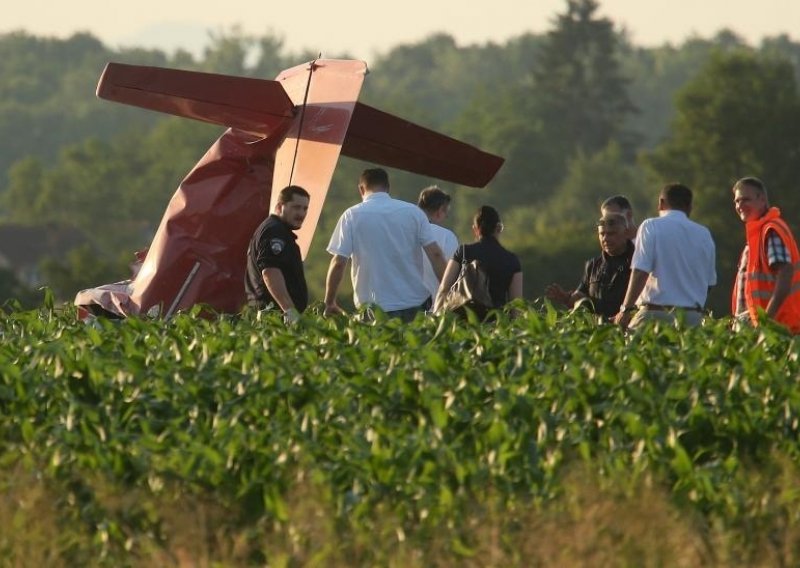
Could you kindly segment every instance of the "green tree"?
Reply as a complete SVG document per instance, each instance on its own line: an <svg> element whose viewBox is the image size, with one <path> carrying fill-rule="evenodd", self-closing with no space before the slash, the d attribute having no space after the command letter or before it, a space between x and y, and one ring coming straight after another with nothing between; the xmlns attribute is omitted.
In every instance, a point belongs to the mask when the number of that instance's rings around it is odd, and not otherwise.
<svg viewBox="0 0 800 568"><path fill-rule="evenodd" d="M148 242L160 219L167 201L183 178L221 131L218 127L188 120L170 119L159 123L155 129L146 132L132 130L119 136L110 143L94 139L64 148L55 164L47 169L40 159L30 158L20 161L11 169L9 187L1 202L8 218L17 222L32 224L54 223L75 227L91 237L99 253L114 256L123 251L135 250Z"/></svg>
<svg viewBox="0 0 800 568"><path fill-rule="evenodd" d="M210 42L203 52L205 56L201 66L203 70L216 73L242 76L247 75L247 59L255 44L255 39L252 35L244 34L240 26L234 26L228 30L224 29L210 33Z"/></svg>
<svg viewBox="0 0 800 568"><path fill-rule="evenodd" d="M628 91L638 112L629 114L626 118L626 128L641 137L638 141L640 147L651 149L664 140L668 133L670 123L674 116L674 106L675 94L699 73L714 52L727 52L740 50L745 47L741 40L728 32L720 32L714 38L708 39L693 37L677 47L669 44L656 47L643 48L634 46L625 38L621 43L620 60L624 74L630 79Z"/></svg>
<svg viewBox="0 0 800 568"><path fill-rule="evenodd" d="M120 255L116 258L112 258L97 251L93 246L86 244L73 249L63 258L46 257L41 263L42 277L57 299L67 301L73 299L77 291L101 284L123 280L130 275L129 265L133 259L133 255Z"/></svg>
<svg viewBox="0 0 800 568"><path fill-rule="evenodd" d="M44 165L40 159L33 157L26 157L15 163L9 172L10 186L14 188L0 195L4 220L24 224L34 224L38 222L44 223L48 221L40 219L39 208L37 204L37 197L40 193L44 184L43 180L45 173Z"/></svg>
<svg viewBox="0 0 800 568"><path fill-rule="evenodd" d="M767 56L780 58L788 60L794 68L796 78L800 81L800 43L793 42L787 34L782 34L777 36L769 38L765 38L762 42L760 49L761 53Z"/></svg>
<svg viewBox="0 0 800 568"><path fill-rule="evenodd" d="M478 93L503 91L508 84L513 84L525 70L539 43L539 37L527 35L504 46L493 44L482 46L458 46L452 36L442 33L431 35L420 43L395 47L384 56L378 57L369 67L377 72L370 75L365 83L363 98L365 102L436 129L449 129Z"/></svg>
<svg viewBox="0 0 800 568"><path fill-rule="evenodd" d="M499 94L485 93L483 97L475 99L474 103L461 117L459 132L464 134L467 140L475 143L484 149L504 157L506 161L498 175L492 182L492 188L498 199L509 205L520 205L538 203L547 199L564 175L565 162L568 158L562 147L549 139L546 126L534 109L528 88L517 86Z"/></svg>
<svg viewBox="0 0 800 568"><path fill-rule="evenodd" d="M591 155L603 148L612 140L626 141L623 129L626 116L635 110L627 92L628 79L623 76L619 60L620 38L615 32L611 21L597 16L598 2L594 0L567 0L566 12L557 16L554 29L548 32L541 52L533 67L533 85L536 95L536 110L551 143L558 144L568 158L579 150Z"/></svg>
<svg viewBox="0 0 800 568"><path fill-rule="evenodd" d="M557 17L554 27L538 45L527 72L521 73L505 88L486 89L459 119L457 131L483 147L504 156L508 160L492 185L502 201L511 205L538 204L548 200L566 175L569 161L580 152L592 156L613 141L620 143L627 158L632 158L631 137L624 129L625 117L635 110L626 92L627 80L622 74L618 56L620 38L615 34L612 22L596 16L597 4L594 0L568 0L565 12Z"/></svg>
<svg viewBox="0 0 800 568"><path fill-rule="evenodd" d="M264 79L273 79L285 68L291 65L300 63L302 60L298 58L290 61L286 61L283 54L284 46L284 42L283 38L268 34L256 40L256 45L258 53L258 57L251 73L254 77Z"/></svg>
<svg viewBox="0 0 800 568"><path fill-rule="evenodd" d="M577 224L582 227L586 227L588 223L593 223L603 201L612 195L623 194L631 200L634 210L645 216L653 209L654 192L646 190L644 173L640 167L625 160L619 144L612 143L601 151L589 156L581 152L570 161L565 179L543 209L541 217L558 220L563 224Z"/></svg>

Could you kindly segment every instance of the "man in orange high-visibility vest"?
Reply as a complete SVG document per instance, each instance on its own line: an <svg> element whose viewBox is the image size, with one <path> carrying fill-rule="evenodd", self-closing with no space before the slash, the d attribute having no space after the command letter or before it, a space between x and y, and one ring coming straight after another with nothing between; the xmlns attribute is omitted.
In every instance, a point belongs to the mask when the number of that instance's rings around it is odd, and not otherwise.
<svg viewBox="0 0 800 568"><path fill-rule="evenodd" d="M736 182L733 187L735 209L741 220L745 223L746 243L740 258L739 266L732 296L732 312L738 321L749 321L753 325L758 326L759 311L763 310L767 316L787 327L795 334L800 333L800 255L796 241L785 221L781 218L779 208L769 206L766 187L760 179L753 177L745 177Z"/></svg>

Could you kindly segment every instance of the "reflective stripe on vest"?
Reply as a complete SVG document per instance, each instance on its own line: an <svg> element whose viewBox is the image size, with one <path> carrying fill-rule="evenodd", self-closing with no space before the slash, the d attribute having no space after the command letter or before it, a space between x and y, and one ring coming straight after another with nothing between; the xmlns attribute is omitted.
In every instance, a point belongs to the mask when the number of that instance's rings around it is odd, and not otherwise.
<svg viewBox="0 0 800 568"><path fill-rule="evenodd" d="M765 291L759 290L753 292L753 296L760 299L765 299L768 301L772 295L772 291ZM800 292L800 282L795 282L792 286L789 293L791 295Z"/></svg>
<svg viewBox="0 0 800 568"><path fill-rule="evenodd" d="M771 281L775 281L775 276L770 272L753 272L747 274L746 278L754 280ZM793 264L795 273L800 273L800 262L798 262Z"/></svg>

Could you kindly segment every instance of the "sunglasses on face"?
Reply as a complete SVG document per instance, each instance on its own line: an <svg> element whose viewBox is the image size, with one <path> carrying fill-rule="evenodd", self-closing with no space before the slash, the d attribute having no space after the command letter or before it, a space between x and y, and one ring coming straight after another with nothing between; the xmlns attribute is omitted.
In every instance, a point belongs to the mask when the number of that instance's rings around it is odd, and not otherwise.
<svg viewBox="0 0 800 568"><path fill-rule="evenodd" d="M621 220L613 219L599 219L596 223L597 228L613 228L622 227L623 223Z"/></svg>

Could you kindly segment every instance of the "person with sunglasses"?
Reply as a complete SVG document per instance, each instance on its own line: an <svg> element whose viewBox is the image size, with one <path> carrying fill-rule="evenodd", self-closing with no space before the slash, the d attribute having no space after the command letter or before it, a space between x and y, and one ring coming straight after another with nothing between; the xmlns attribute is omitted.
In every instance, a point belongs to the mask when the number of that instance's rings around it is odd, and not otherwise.
<svg viewBox="0 0 800 568"><path fill-rule="evenodd" d="M566 290L554 282L545 288L545 297L552 302L572 308L586 308L602 317L603 321L610 321L618 312L625 294L630 274L630 266L634 251L634 245L628 237L629 224L624 214L606 211L597 222L598 238L601 250L601 254L589 260L585 264L582 280L576 289L572 291Z"/></svg>

